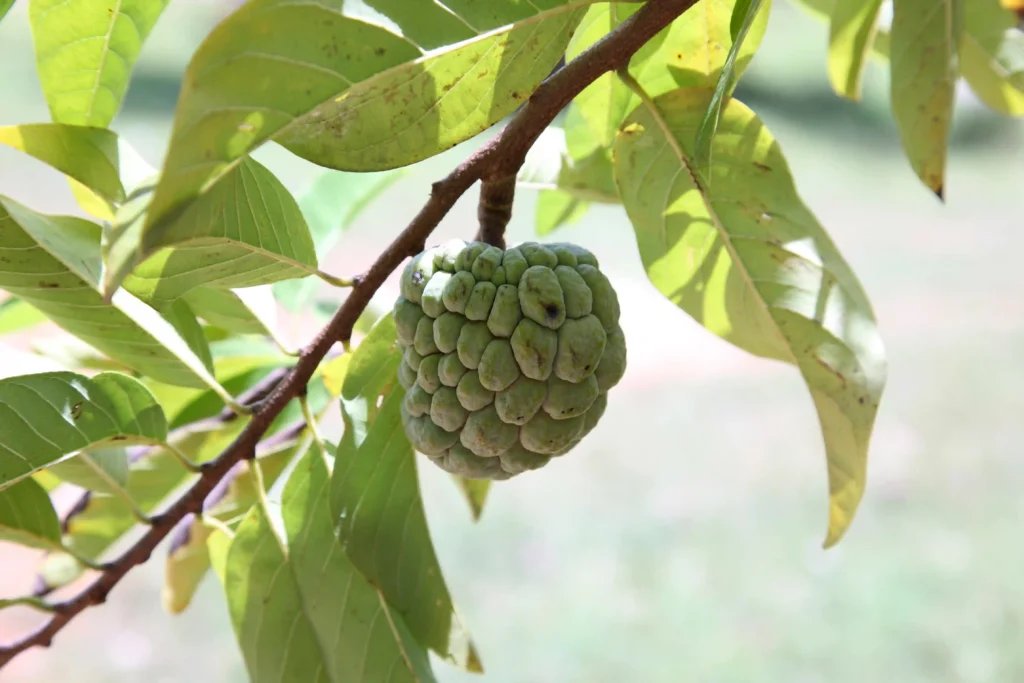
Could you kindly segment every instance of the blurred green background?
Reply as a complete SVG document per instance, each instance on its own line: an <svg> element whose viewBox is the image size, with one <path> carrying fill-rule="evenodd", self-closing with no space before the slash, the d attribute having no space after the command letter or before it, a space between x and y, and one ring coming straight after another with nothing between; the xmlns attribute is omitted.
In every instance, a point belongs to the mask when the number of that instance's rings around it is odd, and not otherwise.
<svg viewBox="0 0 1024 683"><path fill-rule="evenodd" d="M747 356L719 341L661 298L645 279L627 218L620 207L600 207L556 236L594 249L620 291L631 365L600 426L573 454L541 471L495 486L481 522L474 525L453 484L435 468L422 468L425 500L442 567L482 654L488 683L734 682L837 683L1011 683L1024 680L1024 551L1018 530L1024 515L1024 397L1024 275L1019 259L1024 250L1024 125L986 112L965 88L961 93L943 206L916 180L902 154L888 110L888 75L880 64L870 66L862 104L840 101L829 89L824 68L827 28L781 0L776 0L767 36L737 94L764 118L788 156L802 195L837 241L873 299L889 355L890 377L873 441L867 493L853 527L838 548L822 551L826 517L825 457L812 405L796 369ZM219 585L210 577L189 611L173 618L161 610L162 554L132 572L106 603L74 621L49 650L28 652L0 677L5 682L245 682ZM191 52L233 3L174 0L146 45L116 127L154 164L161 163L181 76ZM324 266L342 275L360 271L412 216L436 180L466 153L464 147L419 165L361 218ZM46 121L49 117L34 71L25 2L0 23L0 124ZM56 173L10 150L0 148L0 191L46 213L76 212L70 192ZM257 154L297 193L306 187L318 169L271 145ZM442 224L437 240L475 231L475 189ZM0 594L26 589L32 557L4 554ZM522 192L509 233L512 242L532 237L535 196ZM0 616L0 640L35 621L33 614ZM482 680L438 664L438 679L446 683ZM293 321L297 342L316 329L310 321ZM376 301L387 307L397 291L392 280Z"/></svg>

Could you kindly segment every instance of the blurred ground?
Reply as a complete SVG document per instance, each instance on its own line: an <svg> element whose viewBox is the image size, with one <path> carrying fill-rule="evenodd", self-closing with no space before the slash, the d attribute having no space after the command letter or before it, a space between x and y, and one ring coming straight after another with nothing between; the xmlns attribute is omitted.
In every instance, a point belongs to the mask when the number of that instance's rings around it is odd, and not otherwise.
<svg viewBox="0 0 1024 683"><path fill-rule="evenodd" d="M631 365L600 426L574 454L543 470L496 486L480 524L473 525L453 486L438 470L423 468L425 495L435 541L450 585L482 652L489 683L678 683L682 681L792 683L1012 683L1024 681L1024 548L1021 544L1024 415L1024 272L1018 266L1024 238L1019 192L1024 174L1024 127L985 115L964 95L950 165L944 207L913 178L888 118L885 70L872 67L862 106L841 102L829 92L823 65L827 29L777 1L769 33L738 95L762 115L786 151L803 196L830 231L873 299L889 354L890 377L873 444L868 490L854 526L837 549L821 551L826 510L823 451L812 406L795 369L751 358L715 339L656 295L642 273L628 222L620 208L601 208L557 236L593 248L619 288ZM210 579L187 614L170 618L159 607L160 560L133 572L104 607L93 609L61 634L50 651L26 653L3 682L241 683L245 678L217 583ZM154 165L161 159L181 69L223 4L175 0L152 36L118 126ZM458 150L427 163L369 211L325 266L334 273L355 273L403 226L427 195L429 184L465 152ZM0 26L0 124L47 120L47 113L33 72L23 3ZM18 200L49 213L74 210L69 191L52 171L0 148L0 189ZM316 170L276 148L259 153L292 188L301 189ZM475 194L465 197L442 226L438 239L473 231ZM512 242L531 237L534 197L522 194L510 229ZM482 680L438 665L443 683ZM6 559L1 571L8 584L17 567Z"/></svg>

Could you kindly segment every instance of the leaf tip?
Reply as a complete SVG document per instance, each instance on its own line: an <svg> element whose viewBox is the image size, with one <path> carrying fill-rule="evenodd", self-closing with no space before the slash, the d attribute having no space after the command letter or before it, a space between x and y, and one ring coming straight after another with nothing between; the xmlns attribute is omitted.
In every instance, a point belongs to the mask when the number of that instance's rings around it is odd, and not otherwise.
<svg viewBox="0 0 1024 683"><path fill-rule="evenodd" d="M944 198L944 185L940 183L937 187L932 188L939 201L944 203L945 199Z"/></svg>

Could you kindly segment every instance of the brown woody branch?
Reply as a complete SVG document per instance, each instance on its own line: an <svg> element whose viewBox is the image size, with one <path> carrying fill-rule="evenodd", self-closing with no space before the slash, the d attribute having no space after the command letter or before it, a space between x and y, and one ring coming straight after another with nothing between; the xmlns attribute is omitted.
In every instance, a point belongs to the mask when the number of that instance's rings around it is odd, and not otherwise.
<svg viewBox="0 0 1024 683"><path fill-rule="evenodd" d="M132 568L147 561L156 547L185 516L201 512L205 500L217 485L241 460L252 457L259 442L275 418L293 398L301 395L315 370L336 342L349 341L355 324L377 290L404 260L422 251L429 236L462 195L477 181L496 188L515 176L536 139L577 94L603 74L626 65L635 52L696 2L696 0L649 0L633 16L543 82L504 128L445 178L433 184L430 196L423 208L362 276L357 278L351 292L329 323L301 353L297 363L256 407L252 419L240 435L223 453L203 466L198 480L177 500L155 517L145 534L121 556L105 565L98 578L78 595L54 606L54 615L36 631L11 644L0 647L0 669L20 653L34 646L49 646L54 636L85 608L105 602L109 593Z"/></svg>

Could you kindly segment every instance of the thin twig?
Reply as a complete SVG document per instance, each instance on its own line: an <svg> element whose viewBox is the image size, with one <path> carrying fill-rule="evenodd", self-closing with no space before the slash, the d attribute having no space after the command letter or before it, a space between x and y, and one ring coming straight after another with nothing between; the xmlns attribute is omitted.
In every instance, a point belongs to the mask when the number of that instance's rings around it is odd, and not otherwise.
<svg viewBox="0 0 1024 683"><path fill-rule="evenodd" d="M529 149L557 115L579 93L600 76L623 65L642 46L694 4L697 0L649 0L631 17L542 83L504 129L456 168L449 176L433 184L429 199L412 221L377 259L367 272L355 279L352 290L330 322L301 353L298 361L253 410L252 418L232 444L214 460L204 464L196 482L164 511L152 517L152 525L124 555L109 563L94 582L75 597L56 605L58 611L40 628L17 641L0 648L0 669L20 653L34 646L49 646L56 634L87 607L104 603L109 593L132 568L147 561L156 547L186 515L200 512L207 496L224 476L241 460L252 457L260 439L289 402L302 393L317 367L335 343L347 343L358 318L376 292L405 259L423 250L426 240L459 198L478 180L492 181L514 176L523 163Z"/></svg>

